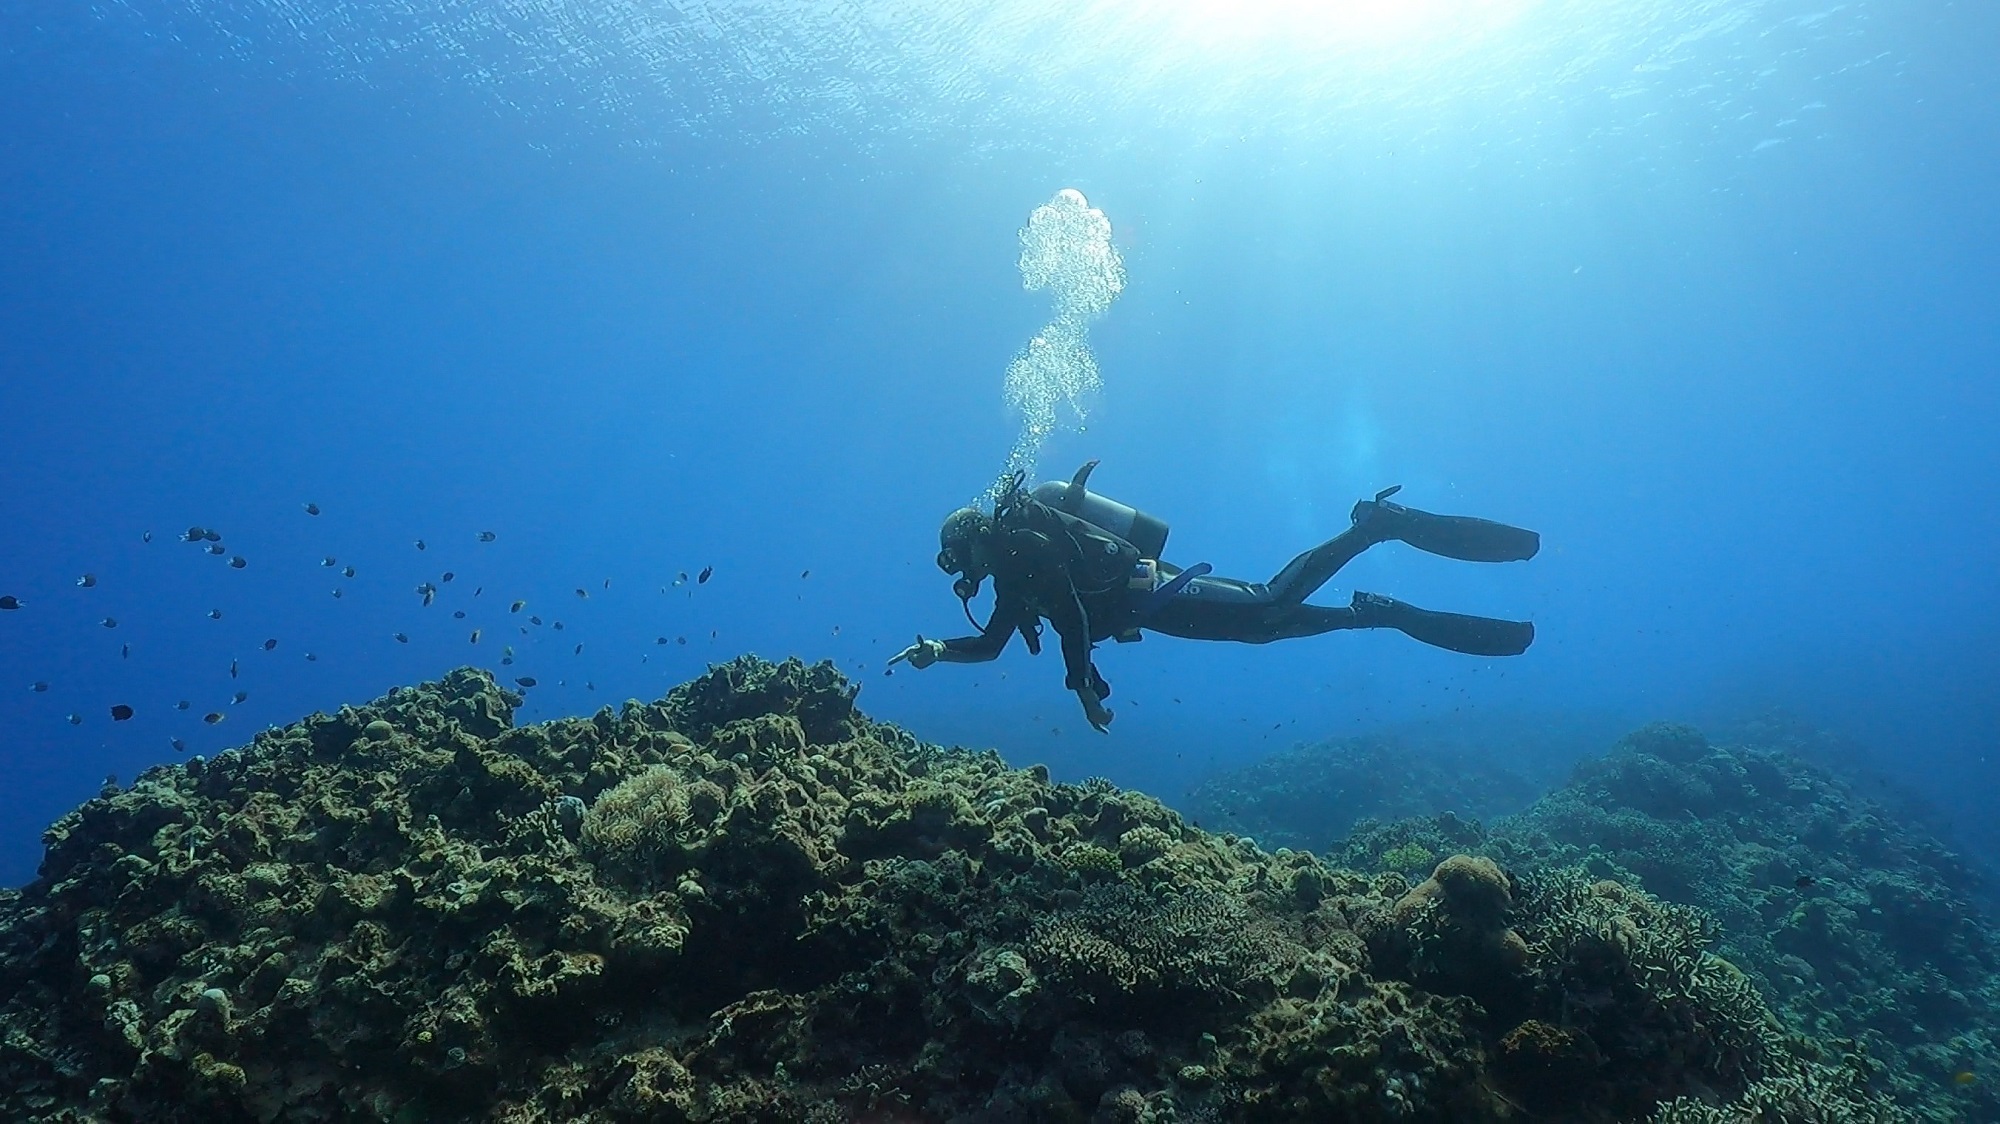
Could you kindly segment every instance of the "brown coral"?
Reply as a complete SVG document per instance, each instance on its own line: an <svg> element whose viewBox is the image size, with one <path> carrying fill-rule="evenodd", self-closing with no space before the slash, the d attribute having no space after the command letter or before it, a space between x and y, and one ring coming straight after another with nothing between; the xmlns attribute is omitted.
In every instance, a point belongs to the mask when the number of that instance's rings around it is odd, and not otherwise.
<svg viewBox="0 0 2000 1124"><path fill-rule="evenodd" d="M1501 1037L1496 1067L1503 1083L1527 1107L1541 1114L1579 1107L1602 1060L1593 1041L1581 1033L1537 1019L1527 1019Z"/></svg>
<svg viewBox="0 0 2000 1124"><path fill-rule="evenodd" d="M91 801L51 828L41 877L23 892L0 894L0 1115L12 1120L196 1121L489 1119L531 1121L1178 1119L1504 1120L1511 1114L1487 1065L1496 1047L1480 1008L1444 982L1510 965L1505 916L1521 900L1495 867L1450 859L1416 892L1190 828L1157 801L1099 782L1052 784L1045 769L1009 770L995 755L931 748L854 710L854 689L829 667L738 659L657 701L526 728L510 727L515 697L475 670L258 736L248 747L144 775L131 789ZM1538 995L1586 985L1594 956L1656 963L1575 895L1531 898ZM1404 937L1403 982L1365 953L1356 920ZM1660 1000L1631 975L1636 992L1611 996L1644 1016ZM1685 983L1720 995L1729 984L1696 972ZM1638 905L1577 892L1629 915Z"/></svg>
<svg viewBox="0 0 2000 1124"><path fill-rule="evenodd" d="M1371 950L1381 968L1431 989L1473 997L1489 1007L1510 1007L1521 1002L1523 975L1529 959L1525 942L1507 923L1513 900L1512 880L1489 858L1454 854L1436 865L1431 877L1404 893L1385 914L1372 919L1365 927Z"/></svg>

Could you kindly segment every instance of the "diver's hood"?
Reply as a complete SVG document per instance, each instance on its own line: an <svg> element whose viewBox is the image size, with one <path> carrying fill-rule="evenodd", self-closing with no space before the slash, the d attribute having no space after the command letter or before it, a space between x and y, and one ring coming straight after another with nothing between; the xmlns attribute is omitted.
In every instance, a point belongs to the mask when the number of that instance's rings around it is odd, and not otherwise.
<svg viewBox="0 0 2000 1124"><path fill-rule="evenodd" d="M937 556L937 563L940 569L949 573L969 573L976 565L973 559L973 549L975 542L990 529L991 519L976 507L965 507L952 512L944 521L940 530L940 550Z"/></svg>

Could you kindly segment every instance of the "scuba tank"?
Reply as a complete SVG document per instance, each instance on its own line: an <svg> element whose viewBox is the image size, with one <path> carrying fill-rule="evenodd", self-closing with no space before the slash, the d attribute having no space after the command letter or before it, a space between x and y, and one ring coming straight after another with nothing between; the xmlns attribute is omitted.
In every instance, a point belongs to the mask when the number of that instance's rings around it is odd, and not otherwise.
<svg viewBox="0 0 2000 1124"><path fill-rule="evenodd" d="M1088 478L1099 462L1093 460L1081 466L1070 482L1046 481L1036 486L1031 494L1034 499L1054 509L1089 523L1126 541L1136 548L1142 559L1157 560L1163 553L1170 529L1169 525L1158 518L1102 495L1090 492L1086 486Z"/></svg>

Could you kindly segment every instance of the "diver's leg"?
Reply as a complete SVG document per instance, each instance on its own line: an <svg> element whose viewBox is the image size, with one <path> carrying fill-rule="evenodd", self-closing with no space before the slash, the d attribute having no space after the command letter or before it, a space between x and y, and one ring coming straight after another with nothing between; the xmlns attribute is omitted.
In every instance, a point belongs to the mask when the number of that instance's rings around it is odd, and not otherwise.
<svg viewBox="0 0 2000 1124"><path fill-rule="evenodd" d="M1473 517L1438 515L1388 501L1401 486L1380 492L1374 499L1359 501L1351 511L1351 526L1341 534L1297 556L1265 585L1274 602L1299 603L1316 591L1351 560L1373 544L1394 539L1434 554L1465 560L1494 562L1531 559L1539 550L1539 536L1535 532Z"/></svg>
<svg viewBox="0 0 2000 1124"><path fill-rule="evenodd" d="M1351 514L1353 528L1374 542L1396 539L1430 553L1461 560L1487 562L1529 560L1539 551L1539 536L1536 532L1474 517L1432 514L1391 502L1387 498L1400 489L1400 485L1384 490L1373 499L1358 501Z"/></svg>
<svg viewBox="0 0 2000 1124"><path fill-rule="evenodd" d="M1234 579L1205 576L1195 578L1142 622L1145 629L1188 639L1259 642L1275 637L1260 637L1266 619L1275 605L1267 587Z"/></svg>
<svg viewBox="0 0 2000 1124"><path fill-rule="evenodd" d="M1275 602L1257 586L1225 579L1199 579L1188 588L1210 583L1198 593L1177 595L1145 624L1146 629L1189 639L1263 643L1358 628L1394 628L1421 642L1461 653L1486 656L1520 655L1534 640L1533 624L1426 610L1375 594L1355 593L1351 606L1333 607Z"/></svg>
<svg viewBox="0 0 2000 1124"><path fill-rule="evenodd" d="M1343 628L1359 627L1351 607L1332 608L1276 601L1268 585L1206 575L1195 579L1145 620L1144 629L1189 639L1259 643L1312 635Z"/></svg>
<svg viewBox="0 0 2000 1124"><path fill-rule="evenodd" d="M1371 535L1358 526L1352 526L1335 537L1297 556L1263 586L1275 603L1298 604L1324 585L1334 574L1362 552L1383 539Z"/></svg>

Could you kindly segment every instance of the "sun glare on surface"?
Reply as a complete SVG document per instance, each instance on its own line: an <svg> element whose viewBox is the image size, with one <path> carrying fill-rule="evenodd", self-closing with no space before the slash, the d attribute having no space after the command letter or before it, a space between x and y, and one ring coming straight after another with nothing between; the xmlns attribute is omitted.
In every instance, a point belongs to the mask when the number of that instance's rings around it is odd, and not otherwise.
<svg viewBox="0 0 2000 1124"><path fill-rule="evenodd" d="M1393 52L1444 42L1456 46L1506 28L1532 8L1537 0L1129 0L1136 13L1181 37L1221 49L1253 47L1313 53Z"/></svg>

